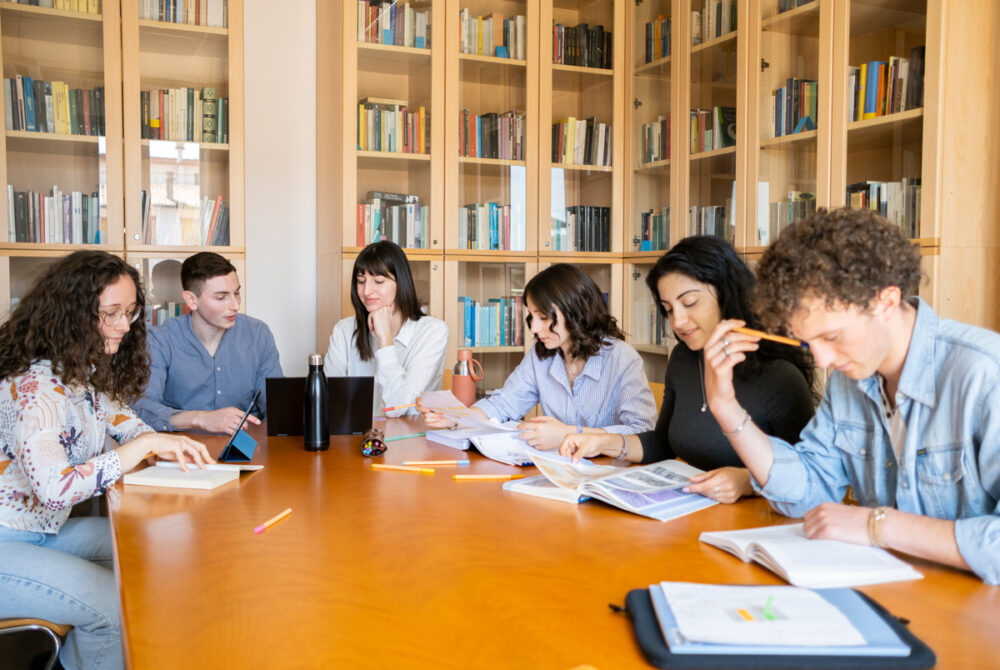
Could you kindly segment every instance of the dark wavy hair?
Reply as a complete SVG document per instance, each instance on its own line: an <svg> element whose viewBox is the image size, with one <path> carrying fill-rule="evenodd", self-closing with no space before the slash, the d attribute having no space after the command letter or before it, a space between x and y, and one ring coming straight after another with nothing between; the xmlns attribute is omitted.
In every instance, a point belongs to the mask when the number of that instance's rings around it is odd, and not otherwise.
<svg viewBox="0 0 1000 670"><path fill-rule="evenodd" d="M56 261L39 277L0 327L0 378L8 379L25 373L34 361L50 360L53 372L65 384L88 385L120 402L131 403L141 396L149 377L149 362L146 350L146 326L142 317L132 324L114 355L106 355L104 339L99 331L100 296L104 289L124 276L131 278L136 288L136 309L144 315L145 300L137 271L123 260L106 252L86 250L72 253Z"/></svg>
<svg viewBox="0 0 1000 670"><path fill-rule="evenodd" d="M922 275L919 251L898 226L892 224L871 210L841 208L833 210L822 209L785 229L780 236L765 252L758 266L759 286L756 306L766 325L774 330L786 330L803 297L814 296L825 300L828 308L838 302L865 310L870 308L872 300L886 287L899 287L904 299L917 293Z"/></svg>
<svg viewBox="0 0 1000 670"><path fill-rule="evenodd" d="M356 319L354 338L360 357L363 361L373 360L374 354L371 345L368 323L368 311L357 292L357 277L366 273L388 277L396 282L396 292L395 301L396 309L407 319L418 320L423 316L412 277L408 261L402 249L391 241L384 240L370 244L363 249L355 261L351 281L351 301L355 311Z"/></svg>
<svg viewBox="0 0 1000 670"><path fill-rule="evenodd" d="M694 236L683 239L661 256L645 278L662 316L667 316L659 295L658 282L668 274L677 273L713 287L719 306L722 319L741 319L751 328L763 330L763 324L753 308L755 290L757 281L751 271L728 242L712 236ZM802 349L761 340L757 351L748 353L745 360L733 370L738 377L745 380L758 376L765 361L779 359L790 361L802 374L810 389L814 389L815 369L811 356ZM676 346L688 346L680 340Z"/></svg>
<svg viewBox="0 0 1000 670"><path fill-rule="evenodd" d="M565 327L571 338L570 354L575 358L585 360L598 353L604 341L609 338L624 339L624 334L618 326L615 318L609 313L605 299L595 282L577 266L565 263L558 263L538 273L525 285L524 294L526 301L529 297L536 308L556 325L558 320L554 307L558 307L565 320ZM542 359L555 355L557 351L548 349L536 337L535 348L537 356ZM526 318L529 328L533 319L529 313Z"/></svg>

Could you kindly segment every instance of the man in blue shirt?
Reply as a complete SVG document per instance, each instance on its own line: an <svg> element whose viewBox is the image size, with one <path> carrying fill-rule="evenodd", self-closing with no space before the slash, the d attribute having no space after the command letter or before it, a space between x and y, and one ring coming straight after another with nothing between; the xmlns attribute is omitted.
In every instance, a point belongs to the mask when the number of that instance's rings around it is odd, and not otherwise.
<svg viewBox="0 0 1000 670"><path fill-rule="evenodd" d="M283 377L276 345L270 330L263 322L238 312L241 302L240 285L235 267L224 257L212 252L202 252L185 259L181 271L182 295L191 313L167 320L164 325L150 330L147 343L151 364L150 379L144 395L135 405L135 410L146 423L160 431L195 429L215 433L230 433L235 429L257 390L262 391L253 415L247 420L259 424L264 414L265 400L264 388L266 377Z"/></svg>
<svg viewBox="0 0 1000 670"><path fill-rule="evenodd" d="M869 210L821 211L789 227L764 255L759 265L758 305L767 327L786 331L806 342L819 366L833 368L816 415L794 446L763 434L733 396L732 368L757 346L757 338L731 331L740 322L722 322L705 346L706 390L713 415L754 478L754 487L784 515L802 517L806 536L880 546L974 572L987 583L1000 584L1000 395L996 391L1000 375L1000 334L939 318L925 301L915 297L921 276L919 253L900 230ZM849 485L859 505L841 505Z"/></svg>

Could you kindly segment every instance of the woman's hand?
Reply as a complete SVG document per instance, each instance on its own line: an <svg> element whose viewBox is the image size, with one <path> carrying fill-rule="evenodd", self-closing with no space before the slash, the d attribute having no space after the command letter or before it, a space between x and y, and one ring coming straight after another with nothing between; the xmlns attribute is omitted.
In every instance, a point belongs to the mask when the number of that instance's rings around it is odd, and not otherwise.
<svg viewBox="0 0 1000 670"><path fill-rule="evenodd" d="M691 484L683 489L685 492L698 493L722 503L733 503L743 496L751 495L753 491L748 470L744 468L730 467L724 467L690 477Z"/></svg>
<svg viewBox="0 0 1000 670"><path fill-rule="evenodd" d="M518 429L522 431L518 436L531 446L541 450L551 450L559 448L565 436L569 433L575 432L576 428L563 423L552 417L546 416L541 416L533 418L526 422L518 424Z"/></svg>
<svg viewBox="0 0 1000 670"><path fill-rule="evenodd" d="M145 433L119 448L119 456L123 471L127 472L134 468L145 455L150 453L160 459L179 462L183 471L188 472L188 463L193 463L203 470L206 465L216 463L203 444L186 436L164 433Z"/></svg>
<svg viewBox="0 0 1000 670"><path fill-rule="evenodd" d="M564 456L569 457L576 463L585 458L591 458L599 456L616 456L621 450L621 438L618 434L602 433L577 433L573 432L565 436L559 447L559 453Z"/></svg>
<svg viewBox="0 0 1000 670"><path fill-rule="evenodd" d="M437 429L447 429L455 427L455 422L447 418L442 414L430 409L423 407L419 397L416 399L416 407L422 418L425 424L429 427Z"/></svg>
<svg viewBox="0 0 1000 670"><path fill-rule="evenodd" d="M384 306L368 314L368 327L375 336L380 349L381 348L393 345L395 334L393 321L394 311L394 307L388 306Z"/></svg>
<svg viewBox="0 0 1000 670"><path fill-rule="evenodd" d="M737 401L733 384L733 371L736 365L746 360L746 353L758 350L758 337L733 332L733 328L742 327L745 322L738 320L723 320L715 328L703 348L702 354L704 358L704 380L706 400L714 416L724 432L741 424L747 414Z"/></svg>

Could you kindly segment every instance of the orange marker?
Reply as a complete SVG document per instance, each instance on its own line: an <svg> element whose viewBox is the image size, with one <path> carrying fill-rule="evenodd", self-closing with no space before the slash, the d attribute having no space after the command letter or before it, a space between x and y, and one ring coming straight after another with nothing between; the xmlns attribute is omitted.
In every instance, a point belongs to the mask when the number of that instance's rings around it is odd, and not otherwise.
<svg viewBox="0 0 1000 670"><path fill-rule="evenodd" d="M382 412L387 412L392 411L414 407L416 406L416 402L392 407L384 407Z"/></svg>
<svg viewBox="0 0 1000 670"><path fill-rule="evenodd" d="M379 470L396 471L409 472L434 475L435 470L432 468L415 467L403 465L393 465L376 463L371 465L373 470Z"/></svg>
<svg viewBox="0 0 1000 670"><path fill-rule="evenodd" d="M454 474L453 479L457 480L480 481L494 481L511 480L523 478L526 475L520 474Z"/></svg>
<svg viewBox="0 0 1000 670"><path fill-rule="evenodd" d="M809 344L800 340L778 335L775 335L752 329L741 327L731 329L736 332L787 345L799 347L808 350Z"/></svg>

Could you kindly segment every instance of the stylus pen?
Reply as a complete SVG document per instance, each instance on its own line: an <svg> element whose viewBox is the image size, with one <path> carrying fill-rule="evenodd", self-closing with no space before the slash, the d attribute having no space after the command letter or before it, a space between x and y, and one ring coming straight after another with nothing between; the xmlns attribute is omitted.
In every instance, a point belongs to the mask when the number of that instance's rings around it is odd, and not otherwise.
<svg viewBox="0 0 1000 670"><path fill-rule="evenodd" d="M290 515L292 511L292 507L287 509L260 525L254 528L253 533L258 535Z"/></svg>
<svg viewBox="0 0 1000 670"><path fill-rule="evenodd" d="M388 437L383 440L385 442L389 442L406 439L410 438L421 437L425 436L426 432L417 432L419 433L408 434Z"/></svg>
<svg viewBox="0 0 1000 670"><path fill-rule="evenodd" d="M771 334L756 330L742 327L732 328L732 331L757 337L774 342L802 348L808 350L810 346L804 341L783 336Z"/></svg>

